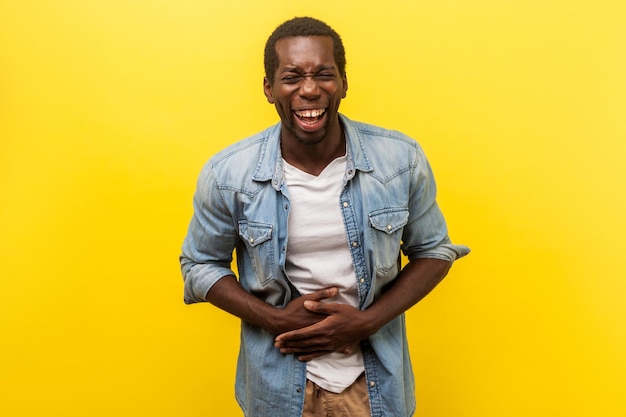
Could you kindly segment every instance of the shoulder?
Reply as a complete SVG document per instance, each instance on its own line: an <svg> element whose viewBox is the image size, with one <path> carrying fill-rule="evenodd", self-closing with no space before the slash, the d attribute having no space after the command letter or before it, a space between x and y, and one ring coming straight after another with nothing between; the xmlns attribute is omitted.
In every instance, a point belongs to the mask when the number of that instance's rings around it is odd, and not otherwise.
<svg viewBox="0 0 626 417"><path fill-rule="evenodd" d="M272 161L276 160L278 152L280 125L275 125L230 145L212 156L204 166L201 175L201 179L214 181L218 188L253 193L260 187L256 180L264 181L270 179L273 165Z"/></svg>
<svg viewBox="0 0 626 417"><path fill-rule="evenodd" d="M342 121L347 130L359 141L361 145L368 154L372 152L381 152L384 154L390 152L407 152L412 154L417 151L422 152L420 145L411 137L400 131L382 127L368 123L357 121L353 121L342 115Z"/></svg>
<svg viewBox="0 0 626 417"><path fill-rule="evenodd" d="M356 121L351 121L354 128L361 138L370 142L375 141L379 142L382 141L386 144L396 145L400 147L405 147L414 148L418 147L417 142L409 136L399 131L382 127L367 123Z"/></svg>
<svg viewBox="0 0 626 417"><path fill-rule="evenodd" d="M342 120L350 138L355 154L366 160L366 164L379 171L396 170L406 168L413 168L426 162L426 158L422 149L417 141L403 132L349 119L343 116Z"/></svg>
<svg viewBox="0 0 626 417"><path fill-rule="evenodd" d="M243 161L249 164L251 155L257 155L257 161L262 150L266 148L275 126L264 129L264 130L253 135L238 141L230 145L213 155L208 162L211 165L215 167L225 164L236 163Z"/></svg>

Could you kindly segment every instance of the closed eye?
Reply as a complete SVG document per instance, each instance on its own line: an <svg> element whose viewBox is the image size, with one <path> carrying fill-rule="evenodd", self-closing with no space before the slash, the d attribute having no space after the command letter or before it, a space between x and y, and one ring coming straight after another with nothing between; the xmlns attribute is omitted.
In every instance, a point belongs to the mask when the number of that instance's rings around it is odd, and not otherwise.
<svg viewBox="0 0 626 417"><path fill-rule="evenodd" d="M288 76L284 76L280 79L284 82L289 84L291 83L295 83L301 80L302 77L298 75L286 75Z"/></svg>

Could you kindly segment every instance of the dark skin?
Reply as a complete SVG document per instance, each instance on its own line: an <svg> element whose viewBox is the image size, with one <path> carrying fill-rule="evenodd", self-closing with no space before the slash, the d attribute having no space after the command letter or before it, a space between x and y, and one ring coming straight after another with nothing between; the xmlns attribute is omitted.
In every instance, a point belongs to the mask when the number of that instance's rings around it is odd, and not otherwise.
<svg viewBox="0 0 626 417"><path fill-rule="evenodd" d="M248 322L264 329L274 335L278 335L315 324L326 318L326 315L311 311L303 306L306 301L318 302L324 299L333 297L337 292L337 288L326 288L304 296L299 297L293 300L284 308L276 308L244 290L234 276L230 275L222 278L215 283L206 296L206 300L219 308L232 314Z"/></svg>
<svg viewBox="0 0 626 417"><path fill-rule="evenodd" d="M350 352L355 345L377 332L384 325L410 308L430 292L446 275L451 265L448 261L427 258L410 261L404 268L384 294L364 311L345 304L331 303L338 288L330 287L297 298L282 308L274 307L245 291L234 276L223 277L208 292L206 300L224 310L275 335L275 346L283 353L296 355L300 360L307 361L331 352ZM312 36L280 39L275 45L279 61L273 84L264 78L264 92L269 102L275 105L282 122L281 139L281 152L286 161L310 174L317 175L334 159L345 154L345 139L338 116L339 105L347 91L347 78L339 72L333 56L333 42L330 37Z"/></svg>
<svg viewBox="0 0 626 417"><path fill-rule="evenodd" d="M345 140L338 116L338 111L341 100L346 96L348 86L346 77L339 72L332 53L333 43L332 38L320 36L296 37L281 39L275 44L279 61L273 83L264 78L264 92L269 103L274 104L282 122L281 139L281 154L286 161L304 171L316 176L333 160L345 154ZM298 113L307 111L324 112L320 117L308 121L298 117Z"/></svg>

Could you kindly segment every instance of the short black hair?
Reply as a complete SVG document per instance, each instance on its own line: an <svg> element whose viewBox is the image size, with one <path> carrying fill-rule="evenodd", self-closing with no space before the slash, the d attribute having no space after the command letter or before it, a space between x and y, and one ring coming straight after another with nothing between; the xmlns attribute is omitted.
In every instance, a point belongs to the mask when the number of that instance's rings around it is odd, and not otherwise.
<svg viewBox="0 0 626 417"><path fill-rule="evenodd" d="M344 46L338 33L327 24L322 21L309 17L295 17L279 25L270 36L266 42L264 56L264 62L266 77L269 82L273 83L276 70L278 66L278 58L275 46L277 41L284 38L304 36L330 36L333 41L333 53L335 62L342 77L346 76L345 69L346 63Z"/></svg>

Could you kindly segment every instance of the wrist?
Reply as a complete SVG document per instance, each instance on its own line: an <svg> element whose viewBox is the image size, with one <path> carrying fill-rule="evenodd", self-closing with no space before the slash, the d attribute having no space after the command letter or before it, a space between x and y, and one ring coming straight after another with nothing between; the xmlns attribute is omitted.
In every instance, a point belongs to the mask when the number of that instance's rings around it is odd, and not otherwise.
<svg viewBox="0 0 626 417"><path fill-rule="evenodd" d="M282 314L283 310L266 303L259 315L259 320L263 321L262 322L261 327L266 330L273 335L276 336L284 332L284 315Z"/></svg>
<svg viewBox="0 0 626 417"><path fill-rule="evenodd" d="M363 322L362 327L366 333L366 338L371 336L377 332L384 324L380 322L380 316L375 314L377 313L374 310L370 308L361 311Z"/></svg>

